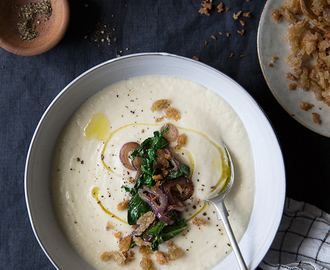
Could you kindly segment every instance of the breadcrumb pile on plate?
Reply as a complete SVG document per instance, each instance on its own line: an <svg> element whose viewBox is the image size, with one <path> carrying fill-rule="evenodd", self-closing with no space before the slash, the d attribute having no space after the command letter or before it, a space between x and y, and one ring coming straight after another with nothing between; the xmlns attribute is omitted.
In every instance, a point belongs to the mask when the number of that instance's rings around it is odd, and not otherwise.
<svg viewBox="0 0 330 270"><path fill-rule="evenodd" d="M285 40L290 44L290 48L291 54L286 57L286 61L292 72L285 75L288 78L294 82L289 84L289 90L294 90L298 87L306 91L313 91L316 101L321 101L330 106L330 32L324 32L313 25L311 21L304 17L301 10L299 0L288 0L277 10L272 10L272 17L276 23L284 20L289 23ZM319 22L330 25L330 6L326 1L316 0L312 0L312 10L318 18ZM319 115L315 116L315 112L313 116L313 121L317 124L321 123ZM306 110L306 106L302 106Z"/></svg>

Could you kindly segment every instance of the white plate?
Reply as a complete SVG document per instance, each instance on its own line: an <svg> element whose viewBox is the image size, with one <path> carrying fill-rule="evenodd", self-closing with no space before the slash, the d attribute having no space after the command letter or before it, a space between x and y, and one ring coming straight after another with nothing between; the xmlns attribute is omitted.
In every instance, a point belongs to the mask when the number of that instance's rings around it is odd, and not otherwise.
<svg viewBox="0 0 330 270"><path fill-rule="evenodd" d="M218 71L197 61L173 55L158 53L132 55L111 60L99 65L84 73L67 86L54 100L46 111L39 123L32 140L27 158L25 176L25 189L26 201L30 219L36 237L47 256L58 269L91 269L91 267L76 254L58 227L52 207L49 191L50 167L53 150L60 132L75 110L79 108L87 99L100 90L113 83L132 77L148 75L166 75L177 76L197 82L214 91L224 98L235 110L245 125L251 143L255 166L256 183L254 208L248 228L240 243L241 250L250 269L257 267L269 248L277 231L282 215L285 196L285 175L282 154L277 139L269 122L257 104L245 90L234 81ZM238 269L238 265L235 257L232 253L214 269Z"/></svg>
<svg viewBox="0 0 330 270"><path fill-rule="evenodd" d="M290 54L290 46L284 40L287 33L287 29L289 25L285 20L277 23L271 18L271 11L282 6L285 0L268 0L263 11L259 24L257 42L259 61L266 81L271 91L280 104L293 118L306 127L315 132L325 136L330 137L330 107L320 101L315 101L314 94L310 91L304 91L298 87L296 90L288 90L289 83L294 82L284 77L291 71L285 62L286 56ZM311 110L307 111L302 110L299 106L302 101L314 104L314 106ZM315 112L319 114L322 122L321 125L315 124L312 119L312 112ZM279 57L274 62L272 67L269 66L273 56Z"/></svg>

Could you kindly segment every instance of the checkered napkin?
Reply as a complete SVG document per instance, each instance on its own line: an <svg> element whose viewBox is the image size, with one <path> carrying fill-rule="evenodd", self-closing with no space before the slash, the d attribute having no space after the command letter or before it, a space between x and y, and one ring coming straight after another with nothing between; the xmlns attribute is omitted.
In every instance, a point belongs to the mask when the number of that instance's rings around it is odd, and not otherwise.
<svg viewBox="0 0 330 270"><path fill-rule="evenodd" d="M281 223L279 229L272 245L259 267L265 270L289 270L287 269L297 270L301 269L306 270L315 270L330 269L330 215L312 205L287 198L285 203L285 207Z"/></svg>

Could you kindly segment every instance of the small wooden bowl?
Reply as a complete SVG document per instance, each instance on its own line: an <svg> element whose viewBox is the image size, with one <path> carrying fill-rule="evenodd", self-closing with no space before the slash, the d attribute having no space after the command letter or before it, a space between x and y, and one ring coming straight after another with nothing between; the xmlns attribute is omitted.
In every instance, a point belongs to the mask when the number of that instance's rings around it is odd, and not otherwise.
<svg viewBox="0 0 330 270"><path fill-rule="evenodd" d="M18 31L18 23L22 20L19 16L20 8L29 3L36 2L40 2L43 0L0 0L0 46L6 50L17 55L30 56L43 53L51 49L58 44L65 34L69 24L70 10L68 0L49 0L52 7L52 14L46 21L44 16L37 17L34 23L39 36L29 40L22 40Z"/></svg>

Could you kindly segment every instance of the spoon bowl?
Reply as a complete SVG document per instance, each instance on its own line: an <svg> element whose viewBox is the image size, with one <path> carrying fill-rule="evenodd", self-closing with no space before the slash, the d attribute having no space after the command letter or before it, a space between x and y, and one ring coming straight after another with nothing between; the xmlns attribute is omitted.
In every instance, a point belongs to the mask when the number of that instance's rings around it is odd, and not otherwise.
<svg viewBox="0 0 330 270"><path fill-rule="evenodd" d="M240 269L244 270L248 269L241 253L233 232L228 219L229 214L225 206L224 201L225 196L229 193L234 183L234 169L233 162L228 149L226 145L224 144L225 155L226 154L228 158L230 170L230 174L225 185L226 185L224 190L213 197L206 199L207 202L212 203L215 208L218 220L222 220L229 239L232 247L236 256Z"/></svg>
<svg viewBox="0 0 330 270"><path fill-rule="evenodd" d="M312 0L300 0L300 3L301 9L304 14L311 23L321 30L326 32L330 31L330 25L323 21L321 21L319 20L317 15L313 13L312 8Z"/></svg>

